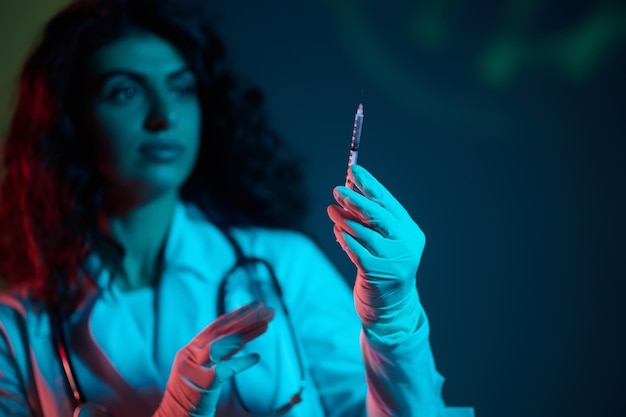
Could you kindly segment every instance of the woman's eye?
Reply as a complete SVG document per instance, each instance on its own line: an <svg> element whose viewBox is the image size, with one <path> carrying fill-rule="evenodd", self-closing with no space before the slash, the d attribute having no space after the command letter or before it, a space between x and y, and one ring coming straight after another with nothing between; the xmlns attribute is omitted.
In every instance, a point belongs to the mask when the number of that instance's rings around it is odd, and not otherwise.
<svg viewBox="0 0 626 417"><path fill-rule="evenodd" d="M138 92L136 87L131 86L125 87L117 88L111 91L111 93L107 96L111 99L119 101L125 101L130 99L134 97Z"/></svg>
<svg viewBox="0 0 626 417"><path fill-rule="evenodd" d="M195 94L196 90L194 85L188 84L190 85L182 85L176 86L172 89L177 95L182 96L190 95Z"/></svg>

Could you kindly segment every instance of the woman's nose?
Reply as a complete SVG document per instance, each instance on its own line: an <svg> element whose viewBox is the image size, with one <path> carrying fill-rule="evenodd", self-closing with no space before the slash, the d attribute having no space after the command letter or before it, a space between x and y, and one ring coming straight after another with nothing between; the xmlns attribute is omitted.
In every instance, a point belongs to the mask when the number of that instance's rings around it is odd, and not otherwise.
<svg viewBox="0 0 626 417"><path fill-rule="evenodd" d="M145 128L152 131L168 130L176 120L176 114L172 106L167 104L165 100L156 100L151 107L145 121Z"/></svg>

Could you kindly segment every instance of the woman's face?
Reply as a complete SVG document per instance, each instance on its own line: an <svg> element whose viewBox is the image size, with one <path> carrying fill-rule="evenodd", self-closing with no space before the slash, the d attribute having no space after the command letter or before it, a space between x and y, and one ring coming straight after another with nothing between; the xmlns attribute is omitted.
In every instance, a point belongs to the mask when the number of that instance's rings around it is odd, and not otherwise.
<svg viewBox="0 0 626 417"><path fill-rule="evenodd" d="M201 110L196 91L196 79L177 49L164 39L152 33L143 31L134 31L95 51L90 60L88 68L89 126L95 145L97 166L106 183L106 188L129 198L145 199L176 190L184 183L194 166L198 152L201 126Z"/></svg>

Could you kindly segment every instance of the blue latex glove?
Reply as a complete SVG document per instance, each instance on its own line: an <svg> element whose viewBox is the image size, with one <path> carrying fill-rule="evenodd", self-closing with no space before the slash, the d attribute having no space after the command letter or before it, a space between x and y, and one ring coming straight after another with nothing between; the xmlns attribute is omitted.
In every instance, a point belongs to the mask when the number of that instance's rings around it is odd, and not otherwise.
<svg viewBox="0 0 626 417"><path fill-rule="evenodd" d="M359 192L354 191L344 186L335 187L333 195L340 206L332 205L328 207L328 215L334 223L334 232L338 242L357 268L357 275L353 292L356 310L369 336L387 343L398 343L414 333L418 325L421 311L416 286L416 274L425 244L425 237L423 233L404 208L386 188L373 176L361 166L353 165L348 174Z"/></svg>
<svg viewBox="0 0 626 417"><path fill-rule="evenodd" d="M223 382L234 375L258 363L259 357L256 353L234 358L232 357L248 342L264 333L267 329L268 324L274 315L273 309L267 307L261 302L254 302L219 317L202 331L187 345L176 354L167 384L165 393L160 405L152 417L192 417L201 416L214 417Z"/></svg>

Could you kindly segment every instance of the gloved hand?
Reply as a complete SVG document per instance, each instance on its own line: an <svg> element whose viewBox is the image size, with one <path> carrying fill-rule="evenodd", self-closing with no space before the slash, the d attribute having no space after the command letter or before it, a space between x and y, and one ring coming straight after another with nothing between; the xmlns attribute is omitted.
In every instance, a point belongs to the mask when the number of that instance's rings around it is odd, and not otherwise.
<svg viewBox="0 0 626 417"><path fill-rule="evenodd" d="M417 330L420 308L415 278L425 243L425 236L404 208L386 188L361 166L353 165L348 174L359 192L354 191L344 186L335 187L333 195L341 207L334 205L329 206L327 212L334 224L334 233L340 245L358 269L353 293L356 309L366 331L382 340L390 341L399 342Z"/></svg>
<svg viewBox="0 0 626 417"><path fill-rule="evenodd" d="M259 361L259 354L253 354L232 358L246 343L264 333L274 314L274 310L265 306L262 302L253 302L229 313L220 316L193 338L190 343L177 352L161 403L153 417L163 417L214 416L223 382L237 373L249 368Z"/></svg>

